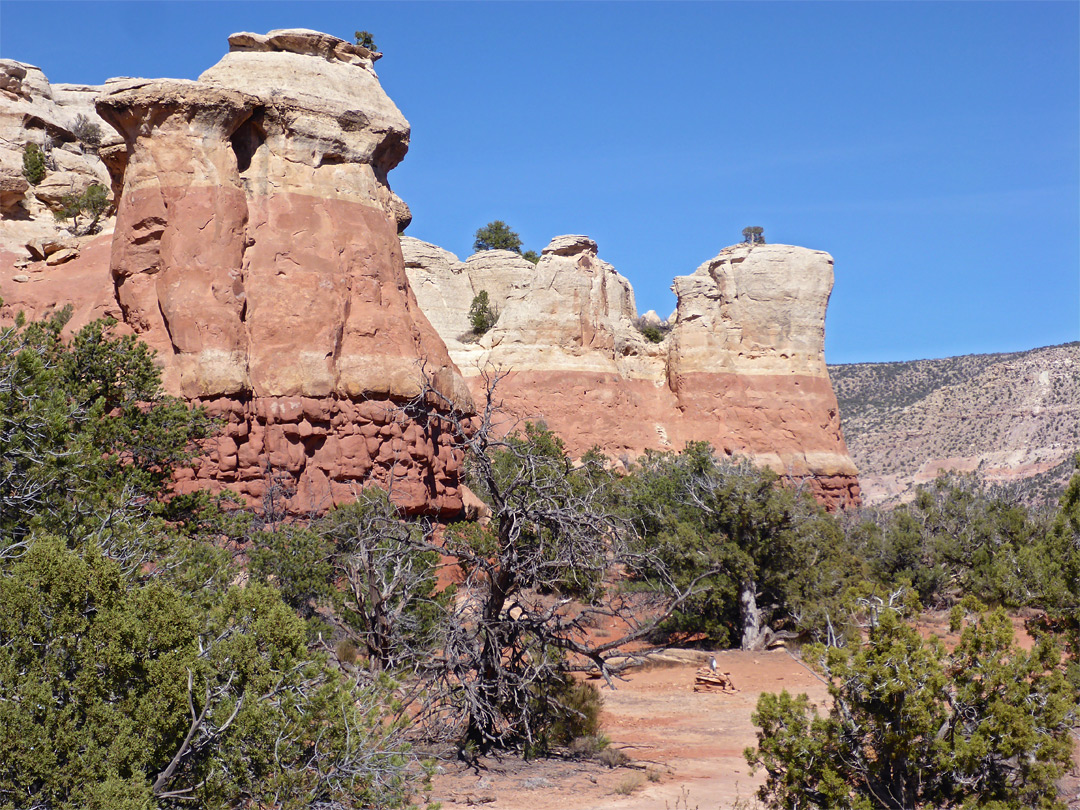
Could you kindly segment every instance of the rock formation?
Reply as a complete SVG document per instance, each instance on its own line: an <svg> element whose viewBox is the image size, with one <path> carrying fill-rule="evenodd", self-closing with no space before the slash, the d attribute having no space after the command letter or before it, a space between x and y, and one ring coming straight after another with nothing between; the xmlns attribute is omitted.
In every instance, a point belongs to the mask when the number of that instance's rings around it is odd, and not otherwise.
<svg viewBox="0 0 1080 810"><path fill-rule="evenodd" d="M0 62L0 213L4 226L0 231L0 250L15 252L17 260L28 258L21 250L27 241L54 238L65 225L55 220L53 213L59 209L64 195L81 194L93 183L110 187L122 171L124 149L121 140L97 115L92 101L101 88L78 85L50 84L38 67L3 58ZM23 153L28 144L41 149L46 163L45 177L32 185L23 173ZM96 128L97 138L91 134Z"/></svg>
<svg viewBox="0 0 1080 810"><path fill-rule="evenodd" d="M476 254L464 262L435 246L402 237L406 268L420 304L445 339L451 354L478 397L483 394L486 372L506 372L497 394L521 418L542 419L565 440L574 454L596 445L627 462L647 449L681 449L686 441L705 440L723 453L746 455L807 486L830 507L859 503L858 479L841 434L838 410L824 362L824 318L833 281L832 258L824 252L783 245L739 245L725 249L690 275L674 279L679 304L671 322L652 319L663 341L653 344L639 330L633 291L628 281L598 257L596 243L584 236L560 236L551 241L535 267L511 252L498 251ZM478 338L470 333L468 310L473 296L485 289L499 317L493 329Z"/></svg>
<svg viewBox="0 0 1080 810"><path fill-rule="evenodd" d="M687 440L706 440L725 453L745 453L810 486L831 505L856 502L858 490L822 357L824 311L832 281L831 259L825 253L781 246L731 247L676 284L678 310L666 323L653 313L639 322L632 289L584 235L554 238L535 266L514 253L493 250L462 261L440 248L398 236L412 216L386 180L408 149L409 124L381 88L373 66L379 54L324 34L300 29L230 36L230 52L196 81L115 79L100 87L49 85L41 70L0 60L0 294L0 318L10 322L19 310L35 318L64 303L74 304L73 328L108 314L159 352L165 388L220 415L225 428L178 487L226 486L255 501L281 478L294 489L293 510L320 509L347 498L368 481L392 487L394 500L411 510L446 515L461 510L460 457L436 426L405 418L397 405L419 393L424 376L448 399L468 406L471 391L482 395L484 369L505 369L498 395L522 418L544 418L577 454L597 444L626 461L649 448L680 449ZM95 182L111 186L117 214L93 240L58 230L50 214L60 197ZM22 148L30 141L50 150L46 179L31 188L22 173ZM470 334L469 307L482 289L500 314L494 328L480 338ZM78 117L107 124L96 152L76 135Z"/></svg>
<svg viewBox="0 0 1080 810"><path fill-rule="evenodd" d="M159 353L166 390L203 405L225 421L224 433L180 483L181 488L224 485L255 500L277 474L296 486L293 509L320 509L352 497L359 486L372 481L392 489L393 499L408 510L451 514L462 508L457 476L460 458L437 428L405 418L396 405L420 393L425 374L444 397L468 404L468 393L443 344L417 306L406 279L397 234L409 210L388 188L387 175L408 149L409 124L382 90L372 66L377 54L326 35L300 29L230 36L230 52L197 80L121 80L108 83L96 99L96 110L122 136L127 158L111 250L109 283L125 324Z"/></svg>

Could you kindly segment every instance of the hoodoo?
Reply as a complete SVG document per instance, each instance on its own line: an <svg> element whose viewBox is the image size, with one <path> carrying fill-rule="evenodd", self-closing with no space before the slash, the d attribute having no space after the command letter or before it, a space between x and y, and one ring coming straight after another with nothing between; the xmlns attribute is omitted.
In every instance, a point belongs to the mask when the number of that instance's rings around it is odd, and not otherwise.
<svg viewBox="0 0 1080 810"><path fill-rule="evenodd" d="M409 124L381 88L373 68L374 52L307 29L230 36L230 53L197 80L120 80L107 84L97 99L97 111L124 138L127 160L111 249L111 282L125 323L159 353L166 390L203 405L226 421L224 432L179 487L226 486L255 500L263 495L269 482L284 477L295 489L292 508L315 511L353 497L358 487L372 481L390 489L394 500L410 511L454 514L461 506L457 480L460 458L436 427L407 419L396 406L420 392L422 373L448 398L467 404L468 394L440 339L417 306L406 279L397 234L408 209L390 190L386 176L408 150Z"/></svg>

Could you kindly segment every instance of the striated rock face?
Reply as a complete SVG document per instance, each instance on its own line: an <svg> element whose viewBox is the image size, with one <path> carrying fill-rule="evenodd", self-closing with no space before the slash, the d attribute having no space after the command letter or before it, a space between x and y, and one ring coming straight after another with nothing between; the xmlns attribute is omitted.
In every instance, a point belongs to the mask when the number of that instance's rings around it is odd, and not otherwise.
<svg viewBox="0 0 1080 810"><path fill-rule="evenodd" d="M585 235L556 236L535 266L514 253L490 250L461 262L449 252L399 235L412 216L386 180L408 149L409 124L380 86L372 65L380 55L319 32L297 29L230 36L230 52L196 81L116 79L102 87L50 86L37 68L0 60L0 134L12 148L0 149L0 319L41 315L66 302L76 304L72 327L112 314L159 352L166 390L205 406L222 419L224 430L178 487L228 487L255 501L280 480L295 491L289 506L298 511L325 509L371 481L391 488L395 501L412 511L451 515L461 509L460 456L437 426L409 418L396 406L419 393L425 373L443 397L469 407L471 392L484 393L484 373L502 370L499 397L521 418L545 419L576 454L600 444L612 457L630 459L647 449L679 449L688 440L707 440L722 452L747 454L808 485L832 506L858 502L858 485L842 436L822 352L824 315L832 280L831 259L824 253L779 245L729 248L675 285L679 309L665 322L651 312L646 323L667 337L655 344L640 333L633 291ZM92 182L111 183L117 204L116 225L90 241L59 234L47 206ZM52 159L46 181L31 189L21 174L21 144L49 141ZM79 113L107 123L101 151L89 154L72 133ZM470 334L469 305L484 290L500 316L484 336Z"/></svg>
<svg viewBox="0 0 1080 810"><path fill-rule="evenodd" d="M444 397L469 406L469 393L439 337L417 305L406 278L397 234L409 210L389 189L387 175L408 151L409 124L382 89L372 66L379 55L319 32L298 29L230 36L230 52L196 81L113 79L96 95L96 111L123 140L122 185L109 259L96 277L81 258L53 269L44 262L31 262L13 297L4 283L5 313L51 294L64 303L62 274L72 267L101 280L107 297L81 290L81 298L109 300L80 310L79 317L118 309L125 324L159 353L166 390L203 405L223 419L225 432L180 483L180 489L226 486L254 500L279 476L295 493L289 506L296 511L318 510L353 497L357 488L372 481L391 489L394 500L409 511L452 514L462 509L457 480L461 457L436 427L405 417L398 405L422 392L425 374ZM90 91L64 90L83 105Z"/></svg>
<svg viewBox="0 0 1080 810"><path fill-rule="evenodd" d="M748 453L784 475L806 482L823 500L843 505L859 502L857 471L849 456L840 425L839 410L824 360L824 327L827 304L833 285L833 259L828 253L787 245L737 245L725 249L689 276L675 278L674 288L678 301L676 321L669 339L668 385L684 418L714 431L714 445L728 452Z"/></svg>
<svg viewBox="0 0 1080 810"><path fill-rule="evenodd" d="M393 488L396 501L413 511L453 512L461 508L456 483L458 461L446 438L399 415L393 405L421 393L423 364L444 396L464 402L469 396L440 339L418 308L406 280L397 237L402 206L387 186L387 174L406 153L410 126L378 84L371 52L322 33L299 30L230 36L231 52L194 82L165 80L126 85L98 97L97 110L126 139L128 160L110 265L124 320L165 359L165 386L226 416L229 433L195 474L195 486L206 480L230 485L253 498L263 495L267 469L285 472L297 482L297 506L317 509L353 496L357 485L373 480Z"/></svg>
<svg viewBox="0 0 1080 810"><path fill-rule="evenodd" d="M628 281L598 257L596 243L581 235L554 238L534 268L515 254L493 250L462 261L435 246L402 236L406 267L421 307L429 314L477 396L483 394L486 373L505 372L498 395L520 418L543 419L577 455L598 444L611 456L629 461L647 449L681 449L686 441L707 440L720 452L750 456L809 488L831 508L859 503L858 477L843 440L837 406L823 357L825 312L833 281L832 260L827 253L783 245L734 246L726 249L691 275L675 279L678 308L667 323L654 316L648 320L656 329L671 328L660 344L647 341L639 330L633 291ZM469 333L468 308L477 292L485 289L499 316L494 328L478 339Z"/></svg>

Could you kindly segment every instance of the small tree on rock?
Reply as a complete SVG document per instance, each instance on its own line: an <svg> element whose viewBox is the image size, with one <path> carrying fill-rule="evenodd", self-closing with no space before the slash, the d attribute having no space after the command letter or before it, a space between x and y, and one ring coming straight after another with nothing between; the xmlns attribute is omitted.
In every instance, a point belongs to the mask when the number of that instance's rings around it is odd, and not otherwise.
<svg viewBox="0 0 1080 810"><path fill-rule="evenodd" d="M474 251L499 250L507 250L521 254L522 241L518 234L512 230L504 221L494 220L476 231L474 245Z"/></svg>
<svg viewBox="0 0 1080 810"><path fill-rule="evenodd" d="M766 244L763 235L763 228L760 226L748 226L742 230L743 242L747 244Z"/></svg>
<svg viewBox="0 0 1080 810"><path fill-rule="evenodd" d="M100 147L102 138L101 127L84 114L79 113L76 117L72 128L72 132L84 147L86 151L96 153Z"/></svg>
<svg viewBox="0 0 1080 810"><path fill-rule="evenodd" d="M482 289L473 299L469 312L470 323L474 333L479 336L484 334L492 328L498 317L498 313L491 307L488 292Z"/></svg>
<svg viewBox="0 0 1080 810"><path fill-rule="evenodd" d="M91 233L95 230L100 219L109 208L108 193L106 188L99 184L92 184L81 195L71 194L63 196L61 200L62 209L55 214L57 221L72 221L72 230L75 235L83 235ZM80 224L80 216L83 220Z"/></svg>
<svg viewBox="0 0 1080 810"><path fill-rule="evenodd" d="M27 181L32 185L36 185L42 181L46 174L46 156L41 147L33 143L27 143L24 148L23 155L23 174Z"/></svg>
<svg viewBox="0 0 1080 810"><path fill-rule="evenodd" d="M375 52L377 48L371 33L365 30L354 32L355 43L361 47L365 48L370 51Z"/></svg>

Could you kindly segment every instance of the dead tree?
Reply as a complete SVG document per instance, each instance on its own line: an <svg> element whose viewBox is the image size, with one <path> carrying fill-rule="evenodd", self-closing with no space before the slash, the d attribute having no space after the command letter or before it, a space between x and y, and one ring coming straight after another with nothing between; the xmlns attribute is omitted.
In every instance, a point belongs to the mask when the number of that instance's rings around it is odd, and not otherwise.
<svg viewBox="0 0 1080 810"><path fill-rule="evenodd" d="M516 744L535 747L551 717L576 711L567 698L572 671L597 671L608 684L647 650L626 651L629 644L643 640L693 593L707 573L678 588L660 559L643 560L650 553L632 539L632 525L617 517L604 498L608 477L600 459L587 457L575 466L558 438L541 426L517 421L500 407L496 389L506 373L485 374L486 386L478 414L467 413L429 384L406 408L409 419L439 421L465 455L467 483L491 506L489 525L461 524L451 528L442 546L429 546L450 557L461 570L462 582L455 602L447 612L444 648L430 661L430 716L442 728L454 729L467 746L479 751ZM647 569L654 572L655 591L648 595L624 593L618 586L618 571ZM600 640L591 631L602 623L618 628L613 637Z"/></svg>

